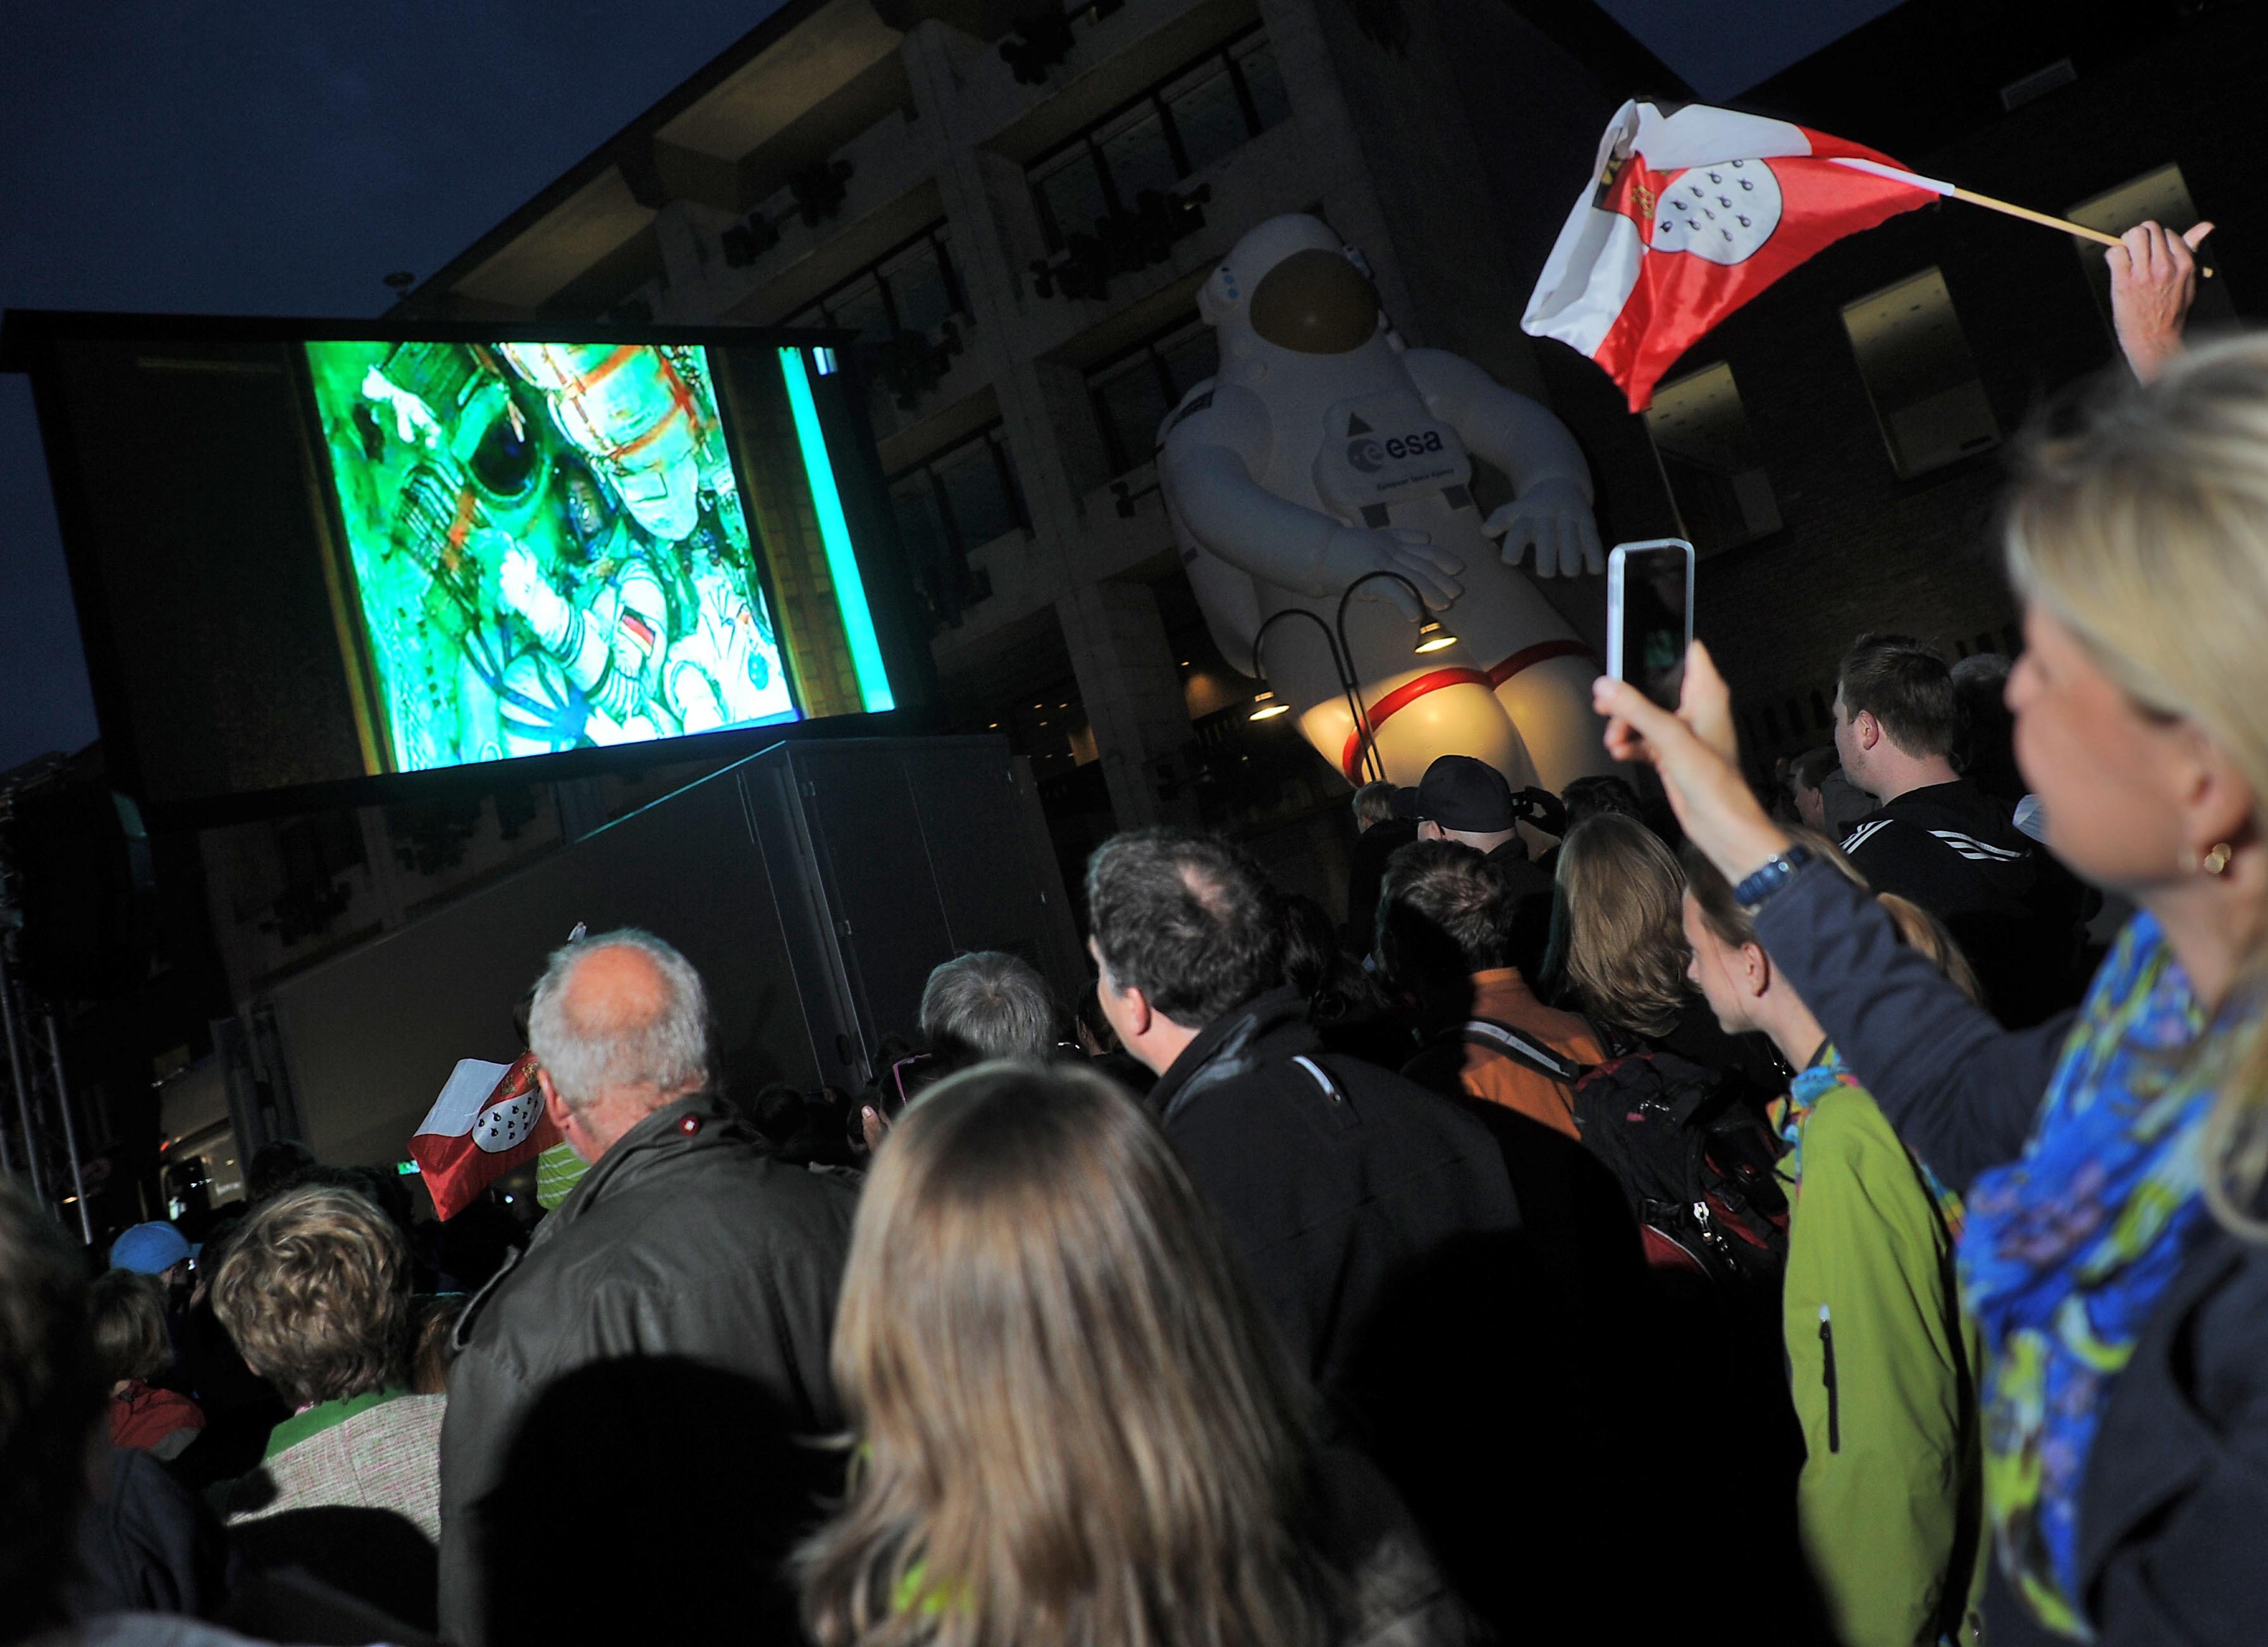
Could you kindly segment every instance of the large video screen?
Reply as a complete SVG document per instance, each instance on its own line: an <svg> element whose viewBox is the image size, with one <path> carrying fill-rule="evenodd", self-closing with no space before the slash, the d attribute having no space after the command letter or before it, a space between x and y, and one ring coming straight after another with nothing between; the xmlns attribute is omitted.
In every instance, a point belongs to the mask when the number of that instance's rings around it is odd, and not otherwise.
<svg viewBox="0 0 2268 1647"><path fill-rule="evenodd" d="M280 323L208 322L138 337L63 324L29 355L66 528L104 727L155 805L608 749L897 707L910 636L886 505L830 349L810 342L751 338L429 334L359 337Z"/></svg>

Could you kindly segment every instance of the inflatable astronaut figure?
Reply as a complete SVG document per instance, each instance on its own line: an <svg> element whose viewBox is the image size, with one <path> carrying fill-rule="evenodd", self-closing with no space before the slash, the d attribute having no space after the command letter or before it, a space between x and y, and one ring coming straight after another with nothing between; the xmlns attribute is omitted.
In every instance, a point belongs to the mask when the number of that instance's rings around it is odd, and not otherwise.
<svg viewBox="0 0 2268 1647"><path fill-rule="evenodd" d="M1287 700L1309 742L1353 782L1363 781L1366 753L1322 635L1303 620L1275 625L1258 659L1253 647L1263 621L1286 607L1306 607L1329 626L1350 585L1377 571L1406 577L1457 643L1422 657L1412 651L1423 614L1401 583L1381 576L1364 584L1347 609L1350 659L1388 776L1410 785L1440 754L1469 754L1498 768L1515 790L1535 783L1557 791L1572 777L1609 769L1588 697L1598 666L1566 622L1513 566L1532 545L1539 577L1602 570L1587 467L1568 430L1549 411L1450 352L1409 348L1388 324L1360 255L1310 215L1268 220L1243 236L1199 291L1199 312L1219 335L1218 375L1191 390L1160 429L1160 477L1187 570L1223 655ZM1507 473L1516 500L1483 520L1470 491L1474 455Z"/></svg>

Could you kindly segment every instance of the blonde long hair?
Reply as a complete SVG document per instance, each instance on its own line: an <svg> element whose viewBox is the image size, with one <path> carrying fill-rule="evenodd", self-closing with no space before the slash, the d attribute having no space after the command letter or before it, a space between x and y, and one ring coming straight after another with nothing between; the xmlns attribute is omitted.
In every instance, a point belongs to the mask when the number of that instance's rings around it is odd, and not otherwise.
<svg viewBox="0 0 2268 1647"><path fill-rule="evenodd" d="M2010 501L2005 533L2007 571L2017 592L2073 631L2107 673L2145 712L2189 720L2242 772L2259 805L2268 805L2268 672L2262 664L2268 629L2268 339L2254 335L2195 349L2176 359L2152 385L2107 400L2075 434L2037 442ZM2268 923L2264 921L2230 999L2200 1049L2219 1084L2204 1137L2205 1195L2224 1226L2252 1240L2268 1240L2268 1224L2250 1210L2268 1179L2268 1041L2257 1012L2268 976Z"/></svg>
<svg viewBox="0 0 2268 1647"><path fill-rule="evenodd" d="M821 1647L923 1643L945 1647L1326 1647L1341 1589L1305 1530L1313 1454L1304 1389L1245 1288L1211 1216L1160 1131L1132 1099L1099 1075L1073 1067L991 1063L943 1082L910 1110L879 1154L858 1208L834 1338L832 1361L856 1444L849 1503L802 1553L805 1620Z"/></svg>
<svg viewBox="0 0 2268 1647"><path fill-rule="evenodd" d="M1653 1039L1672 1033L1690 992L1686 975L1689 954L1681 921L1685 879L1675 857L1644 824L1625 816L1604 812L1586 820L1565 836L1557 864L1552 942L1545 967L1546 988L1571 997L1584 1013L1609 1026Z"/></svg>

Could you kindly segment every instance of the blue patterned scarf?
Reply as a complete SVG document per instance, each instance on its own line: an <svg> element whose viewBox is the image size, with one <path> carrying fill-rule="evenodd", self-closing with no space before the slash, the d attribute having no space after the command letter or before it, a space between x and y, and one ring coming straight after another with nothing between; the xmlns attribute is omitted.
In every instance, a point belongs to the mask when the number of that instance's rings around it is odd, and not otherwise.
<svg viewBox="0 0 2268 1647"><path fill-rule="evenodd" d="M2209 1076L2188 1053L2205 1028L2204 1015L2155 919L2145 913L2130 923L2093 983L2021 1158L1975 1180L1958 1255L1964 1302L1978 1320L1987 1350L1984 1387L1985 1490L2000 1565L2042 1623L2073 1639L2088 1638L2077 1584L2078 1514L2088 1460L2112 1385L2127 1363L2155 1306L2209 1225L2202 1195L2198 1136L2210 1103Z"/></svg>

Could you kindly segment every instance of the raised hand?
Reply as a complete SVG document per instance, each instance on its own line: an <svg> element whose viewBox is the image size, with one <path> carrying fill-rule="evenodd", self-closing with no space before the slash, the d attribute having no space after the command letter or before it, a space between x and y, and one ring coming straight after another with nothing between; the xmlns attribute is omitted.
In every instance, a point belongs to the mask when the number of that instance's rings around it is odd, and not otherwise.
<svg viewBox="0 0 2268 1647"><path fill-rule="evenodd" d="M1765 812L1739 770L1728 690L1705 646L1695 641L1688 651L1681 702L1675 713L1658 707L1633 685L1602 675L1594 684L1594 706L1609 719L1605 746L1617 761L1645 761L1654 767L1686 835L1735 884L1790 846L1790 837Z"/></svg>
<svg viewBox="0 0 2268 1647"><path fill-rule="evenodd" d="M1535 572L1537 577L1569 576L1603 572L1604 558L1590 501L1576 483L1563 478L1540 481L1510 504L1495 511L1483 526L1484 534L1501 539L1504 562L1517 566L1530 545L1535 549Z"/></svg>
<svg viewBox="0 0 2268 1647"><path fill-rule="evenodd" d="M2139 379L2149 383L2181 349L2187 315L2195 299L2198 276L2194 250L2213 230L2211 222L2200 223L2181 235L2173 233L2153 221L2132 228L2103 254L2110 269L2114 325L2120 346Z"/></svg>

